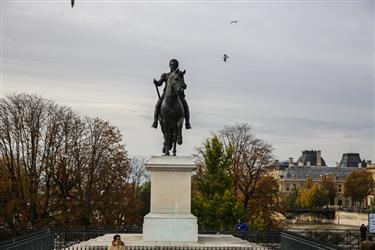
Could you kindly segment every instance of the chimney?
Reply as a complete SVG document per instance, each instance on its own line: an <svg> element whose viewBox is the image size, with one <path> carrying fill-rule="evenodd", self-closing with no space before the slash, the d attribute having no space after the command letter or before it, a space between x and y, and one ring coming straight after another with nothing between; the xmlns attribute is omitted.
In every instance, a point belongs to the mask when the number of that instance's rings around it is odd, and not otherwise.
<svg viewBox="0 0 375 250"><path fill-rule="evenodd" d="M321 166L321 152L319 149L317 152L317 158L316 156L317 160L316 165L319 166Z"/></svg>
<svg viewBox="0 0 375 250"><path fill-rule="evenodd" d="M288 161L288 167L292 167L293 165L293 159L291 156Z"/></svg>
<svg viewBox="0 0 375 250"><path fill-rule="evenodd" d="M298 160L298 165L299 167L303 167L304 165L304 163L301 159L299 162Z"/></svg>

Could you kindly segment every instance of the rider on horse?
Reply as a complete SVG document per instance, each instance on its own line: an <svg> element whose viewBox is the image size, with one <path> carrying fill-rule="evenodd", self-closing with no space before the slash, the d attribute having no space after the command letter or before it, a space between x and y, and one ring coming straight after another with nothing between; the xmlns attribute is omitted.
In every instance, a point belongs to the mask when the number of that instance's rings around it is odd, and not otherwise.
<svg viewBox="0 0 375 250"><path fill-rule="evenodd" d="M177 60L175 59L171 59L169 64L170 70L170 72L162 74L159 81L155 79L153 81L156 86L161 86L164 81L166 85L168 80L168 79L171 74L179 70L178 68L179 64ZM184 93L182 92L179 96L179 98L183 106L185 115L185 125L186 129L191 129L191 126L189 120L190 116L189 112L189 108L187 102L186 102ZM151 126L155 128L157 128L158 122L158 116L159 118L161 104L165 96L165 89L164 87L163 93L157 102L155 107L154 116L154 121L152 125Z"/></svg>

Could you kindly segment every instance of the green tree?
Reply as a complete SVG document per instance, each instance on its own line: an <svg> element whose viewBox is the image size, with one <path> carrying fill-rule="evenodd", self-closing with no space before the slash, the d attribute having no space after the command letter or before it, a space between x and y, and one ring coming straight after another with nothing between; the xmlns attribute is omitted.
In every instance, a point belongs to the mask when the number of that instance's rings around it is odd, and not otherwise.
<svg viewBox="0 0 375 250"><path fill-rule="evenodd" d="M329 202L330 205L334 205L334 201L336 197L337 192L335 183L332 178L333 177L327 177L325 178L324 178L321 184L323 189L327 191L327 194Z"/></svg>
<svg viewBox="0 0 375 250"><path fill-rule="evenodd" d="M359 171L355 171L350 174L345 181L344 186L344 196L347 197L351 197L354 203L358 202L362 202L372 191L374 187L374 181L372 177L372 175L365 171L361 170Z"/></svg>
<svg viewBox="0 0 375 250"><path fill-rule="evenodd" d="M329 204L329 202L328 191L321 187L323 186L316 184L314 184L310 190L311 194L310 194L312 198L311 199L311 207L314 208L321 208Z"/></svg>
<svg viewBox="0 0 375 250"><path fill-rule="evenodd" d="M230 173L229 168L232 162L232 147L225 147L220 141L218 137L215 134L211 139L207 140L199 151L200 155L199 159L201 160L198 164L199 168L197 173L196 182L197 187L192 189L195 190L193 198L192 207L193 212L198 218L198 222L201 227L208 229L212 228L219 229L232 229L237 219L241 217L242 211L240 204L236 200L233 190L233 179Z"/></svg>
<svg viewBox="0 0 375 250"><path fill-rule="evenodd" d="M299 191L295 188L293 188L290 193L285 196L285 200L288 208L298 208L299 206L298 201L299 195Z"/></svg>
<svg viewBox="0 0 375 250"><path fill-rule="evenodd" d="M142 218L147 214L150 212L150 208L151 190L151 183L152 182L149 181L145 182L138 188L137 193L138 196L143 205L141 209L138 212L141 218Z"/></svg>
<svg viewBox="0 0 375 250"><path fill-rule="evenodd" d="M262 212L260 212L260 213L249 221L249 229L252 230L263 230L267 228L266 221L266 219Z"/></svg>

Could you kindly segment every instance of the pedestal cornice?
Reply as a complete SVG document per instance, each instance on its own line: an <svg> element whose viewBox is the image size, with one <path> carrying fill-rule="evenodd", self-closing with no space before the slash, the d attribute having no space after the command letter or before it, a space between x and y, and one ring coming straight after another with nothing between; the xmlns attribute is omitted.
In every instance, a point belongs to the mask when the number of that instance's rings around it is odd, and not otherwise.
<svg viewBox="0 0 375 250"><path fill-rule="evenodd" d="M196 166L191 156L177 156L179 157L173 156L152 156L150 160L146 163L146 169L150 171L177 171L190 172L196 170Z"/></svg>

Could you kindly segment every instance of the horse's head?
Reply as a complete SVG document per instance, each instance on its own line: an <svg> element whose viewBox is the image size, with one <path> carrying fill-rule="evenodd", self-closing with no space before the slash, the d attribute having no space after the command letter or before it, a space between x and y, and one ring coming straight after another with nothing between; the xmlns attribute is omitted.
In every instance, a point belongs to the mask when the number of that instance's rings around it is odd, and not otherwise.
<svg viewBox="0 0 375 250"><path fill-rule="evenodd" d="M178 95L183 92L184 89L186 89L186 85L184 81L184 74L186 73L185 69L184 71L177 70L171 74L168 80L167 87L167 95L174 95L172 94Z"/></svg>

